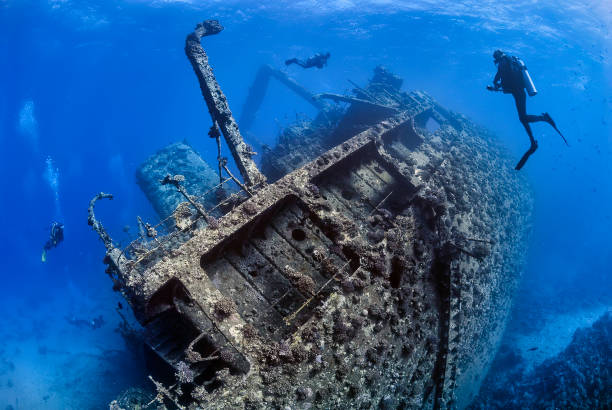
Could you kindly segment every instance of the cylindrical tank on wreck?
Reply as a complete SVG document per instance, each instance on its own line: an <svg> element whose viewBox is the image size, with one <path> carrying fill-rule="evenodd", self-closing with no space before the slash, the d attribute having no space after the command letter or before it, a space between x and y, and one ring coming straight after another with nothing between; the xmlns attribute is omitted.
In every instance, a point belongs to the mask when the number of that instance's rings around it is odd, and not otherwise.
<svg viewBox="0 0 612 410"><path fill-rule="evenodd" d="M214 192L204 195L219 183L219 177L191 146L183 142L178 142L169 145L159 150L140 165L136 172L136 181L139 186L159 216L161 220L168 218L185 199L172 185L164 185L160 183L166 175L181 175L185 177L184 184L186 191L195 196L207 207L211 208L216 202Z"/></svg>

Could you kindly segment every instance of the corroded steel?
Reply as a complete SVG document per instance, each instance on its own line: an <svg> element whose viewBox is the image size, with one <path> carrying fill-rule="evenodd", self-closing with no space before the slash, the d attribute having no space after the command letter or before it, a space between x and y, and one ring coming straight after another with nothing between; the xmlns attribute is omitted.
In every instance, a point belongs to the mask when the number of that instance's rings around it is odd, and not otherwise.
<svg viewBox="0 0 612 410"><path fill-rule="evenodd" d="M401 80L379 67L367 87L357 87L346 111L326 111L326 119L289 128L276 147L263 153L264 169L276 182L262 186L205 227L193 223L176 242L172 234L128 259L109 249L106 261L144 329L148 348L167 365L178 382L169 388L156 383L167 403L214 408L463 408L475 393L500 340L520 272L531 202L523 177L512 173L510 161L483 130L464 117L444 109L424 92L400 92ZM428 119L435 119L441 127L432 133L425 129ZM373 104L394 108L390 110L374 109Z"/></svg>
<svg viewBox="0 0 612 410"><path fill-rule="evenodd" d="M233 117L225 96L220 88L218 83L208 62L208 58L201 44L202 37L217 34L224 29L217 20L206 20L196 26L195 31L188 35L186 40L185 51L199 80L201 90L213 121L217 123L222 132L246 185L252 186L260 183L266 179L259 171L251 157L253 153L244 141L241 135L236 122Z"/></svg>

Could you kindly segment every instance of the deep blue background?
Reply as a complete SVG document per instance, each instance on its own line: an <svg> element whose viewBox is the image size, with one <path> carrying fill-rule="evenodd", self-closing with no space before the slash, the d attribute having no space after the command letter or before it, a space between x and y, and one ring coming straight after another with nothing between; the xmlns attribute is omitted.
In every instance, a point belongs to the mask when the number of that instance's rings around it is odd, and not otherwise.
<svg viewBox="0 0 612 410"><path fill-rule="evenodd" d="M345 92L351 88L348 79L364 85L375 66L381 63L404 78L404 88L425 90L447 107L465 114L494 131L517 160L528 147L528 139L517 118L512 98L484 90L496 71L490 54L498 47L518 54L526 61L540 94L528 100L528 113L550 112L570 142L569 149L547 125L532 126L541 146L522 171L528 175L535 197L533 234L520 304L523 311L567 313L591 304L611 306L612 167L610 34L611 8L603 2L516 2L512 6L485 2L409 2L312 2L213 2L209 7L185 2L105 1L0 1L0 199L2 308L7 321L0 325L0 335L13 335L1 350L12 351L42 321L48 324L37 345L70 332L77 350L86 346L92 333L83 336L59 319L76 313L87 319L102 311L108 322L105 335L109 348L122 346L112 330L116 300L101 262L105 250L85 222L88 201L98 191L113 192L116 200L98 205L98 214L117 242L128 240L121 227L135 224L136 215L155 222L155 214L135 183L134 172L139 163L167 143L186 139L212 164L217 150L205 134L211 124L196 79L183 51L184 39L198 21L218 17L226 31L203 41L213 68L237 119L258 66L265 63L282 68L285 58L307 56L319 51L332 52L327 69L305 71L292 66L287 70L298 81L315 92ZM258 150L260 141L273 145L280 128L300 114L313 115L313 108L273 82L248 141ZM48 156L58 169L61 216L66 227L64 244L49 252L47 264L39 262L51 219L57 218L53 191L44 176ZM13 404L15 392L0 386L0 404ZM20 112L30 103L34 115L20 124ZM33 371L50 365L40 358L34 359ZM56 406L63 391L57 391L49 406ZM11 375L0 370L0 385ZM19 354L13 359L19 371Z"/></svg>

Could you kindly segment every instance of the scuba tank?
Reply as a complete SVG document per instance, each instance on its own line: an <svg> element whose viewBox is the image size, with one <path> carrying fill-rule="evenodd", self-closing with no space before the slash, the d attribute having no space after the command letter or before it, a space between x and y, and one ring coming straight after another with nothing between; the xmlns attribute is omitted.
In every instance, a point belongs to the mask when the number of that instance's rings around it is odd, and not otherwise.
<svg viewBox="0 0 612 410"><path fill-rule="evenodd" d="M524 87L526 90L529 96L534 96L537 94L537 90L530 76L526 66L522 60L517 57L513 57L513 61L518 67L516 68L520 69L522 77Z"/></svg>

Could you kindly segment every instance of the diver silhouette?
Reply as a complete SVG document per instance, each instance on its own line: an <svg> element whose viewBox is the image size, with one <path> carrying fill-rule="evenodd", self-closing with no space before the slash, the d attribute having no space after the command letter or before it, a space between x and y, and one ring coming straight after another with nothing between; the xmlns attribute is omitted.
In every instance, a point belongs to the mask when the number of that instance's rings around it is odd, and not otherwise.
<svg viewBox="0 0 612 410"><path fill-rule="evenodd" d="M53 248L58 246L59 243L63 241L64 237L63 232L64 234L64 225L56 221L51 222L49 238L44 245L41 259L43 263L46 262L46 255L47 251Z"/></svg>
<svg viewBox="0 0 612 410"><path fill-rule="evenodd" d="M326 65L328 60L330 56L329 52L324 54L318 53L313 56L309 57L305 62L296 58L293 58L285 61L285 65L295 64L299 65L304 68L316 67L320 69Z"/></svg>
<svg viewBox="0 0 612 410"><path fill-rule="evenodd" d="M105 324L105 320L104 320L102 315L100 315L92 319L82 319L75 316L66 316L65 318L67 322L71 325L81 328L88 327L94 330L100 328Z"/></svg>
<svg viewBox="0 0 612 410"><path fill-rule="evenodd" d="M537 92L525 65L518 57L508 55L500 50L496 50L493 55L494 63L499 67L493 81L493 86L486 86L489 91L501 91L514 97L519 119L526 131L530 139L531 145L514 168L519 171L524 165L530 156L537 150L538 146L529 123L543 121L551 125L561 136L567 145L567 141L558 129L555 123L549 114L545 112L540 115L529 115L526 111L526 91L531 96L535 96Z"/></svg>

